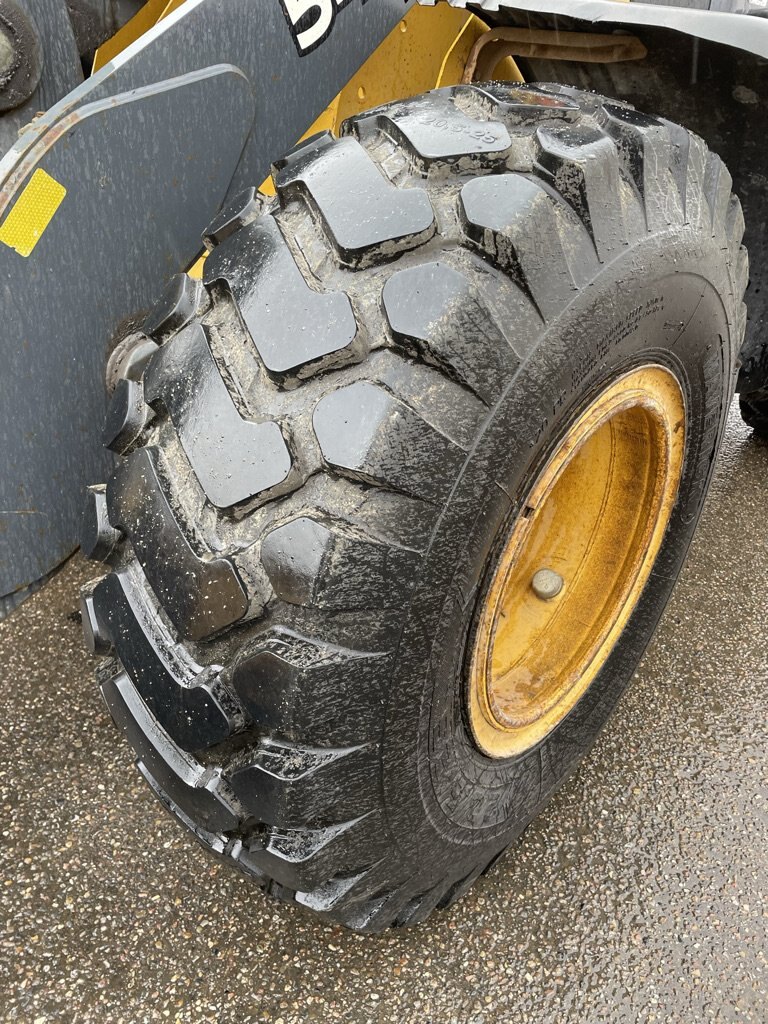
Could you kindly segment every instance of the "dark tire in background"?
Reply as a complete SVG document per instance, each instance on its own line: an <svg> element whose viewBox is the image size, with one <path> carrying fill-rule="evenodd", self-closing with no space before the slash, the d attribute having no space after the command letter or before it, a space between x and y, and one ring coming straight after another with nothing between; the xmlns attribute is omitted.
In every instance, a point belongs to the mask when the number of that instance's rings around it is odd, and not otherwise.
<svg viewBox="0 0 768 1024"><path fill-rule="evenodd" d="M754 398L750 395L740 398L740 410L743 419L754 431L760 438L768 439L768 398Z"/></svg>
<svg viewBox="0 0 768 1024"><path fill-rule="evenodd" d="M768 293L760 272L766 220L766 191L763 185L764 150L763 139L768 128L768 119L762 106L745 107L742 97L763 95L765 74L762 60L754 55L734 52L732 48L716 42L692 38L685 40L678 33L665 28L634 27L633 33L648 49L644 60L597 64L545 59L521 59L516 62L527 81L554 79L572 88L625 97L638 108L656 110L672 120L682 122L701 137L729 165L746 220L744 240L756 269L745 292L749 315L740 356L741 365L736 385L742 418L760 438L768 439L768 346L765 326L768 319ZM582 24L575 20L527 13L521 17L510 14L513 24L544 29L579 30ZM606 31L626 31L620 26L606 26ZM690 74L691 64L698 70Z"/></svg>
<svg viewBox="0 0 768 1024"><path fill-rule="evenodd" d="M140 379L120 380L112 400L104 439L122 458L109 484L89 491L82 547L112 570L83 593L83 620L109 710L136 751L140 770L162 803L210 850L229 860L273 894L364 932L417 922L458 898L527 825L589 749L635 669L674 584L704 501L733 388L747 274L741 213L725 167L694 135L614 101L564 88L488 85L440 90L347 121L342 139L319 136L297 147L275 170L276 201L245 193L211 224L204 286L177 278L144 328L160 347ZM557 725L520 753L483 751L468 711L469 662L481 612L504 544L540 471L593 401L644 366L672 381L685 411L673 428L685 452L653 570L591 684Z"/></svg>

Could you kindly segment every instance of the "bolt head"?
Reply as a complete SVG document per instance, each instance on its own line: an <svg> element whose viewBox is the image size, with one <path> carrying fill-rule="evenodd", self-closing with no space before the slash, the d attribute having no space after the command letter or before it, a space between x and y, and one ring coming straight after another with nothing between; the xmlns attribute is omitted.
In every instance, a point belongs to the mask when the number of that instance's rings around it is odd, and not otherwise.
<svg viewBox="0 0 768 1024"><path fill-rule="evenodd" d="M562 590L564 585L564 580L558 573L553 570L546 568L542 568L535 573L531 582L531 586L536 596L543 600L550 600L557 596Z"/></svg>

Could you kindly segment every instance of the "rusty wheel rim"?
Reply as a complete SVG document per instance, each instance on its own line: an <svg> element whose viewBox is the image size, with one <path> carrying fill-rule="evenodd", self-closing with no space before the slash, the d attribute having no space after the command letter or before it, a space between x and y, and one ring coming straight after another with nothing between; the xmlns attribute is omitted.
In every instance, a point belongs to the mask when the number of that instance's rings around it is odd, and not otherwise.
<svg viewBox="0 0 768 1024"><path fill-rule="evenodd" d="M627 373L608 386L571 425L529 490L492 571L476 614L468 677L468 714L475 743L492 758L516 757L540 743L572 710L599 673L636 606L656 560L674 507L683 467L685 439L685 400L677 379L667 368L651 363Z"/></svg>

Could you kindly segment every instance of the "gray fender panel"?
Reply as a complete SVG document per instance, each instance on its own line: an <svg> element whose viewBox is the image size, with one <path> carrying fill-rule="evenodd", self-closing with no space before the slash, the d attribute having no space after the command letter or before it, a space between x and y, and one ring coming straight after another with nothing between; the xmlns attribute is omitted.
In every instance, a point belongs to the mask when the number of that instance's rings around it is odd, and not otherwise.
<svg viewBox="0 0 768 1024"><path fill-rule="evenodd" d="M0 219L5 216L38 166L67 187L67 195L28 259L0 243L0 315L6 325L0 341L0 618L75 549L85 485L106 476L110 457L101 446L100 430L106 402L104 376L107 348L129 320L158 298L170 277L190 264L201 247L201 234L227 197L266 178L271 163L289 149L411 6L413 0L379 0L336 5L336 17L323 44L300 54L280 2L253 0L190 0L26 128L0 162Z"/></svg>

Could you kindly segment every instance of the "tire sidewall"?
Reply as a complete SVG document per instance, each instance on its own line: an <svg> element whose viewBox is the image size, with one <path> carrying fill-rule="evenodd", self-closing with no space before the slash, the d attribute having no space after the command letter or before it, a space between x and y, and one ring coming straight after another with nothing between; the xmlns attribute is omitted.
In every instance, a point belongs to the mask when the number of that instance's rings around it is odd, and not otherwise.
<svg viewBox="0 0 768 1024"><path fill-rule="evenodd" d="M478 861L480 845L490 857L523 830L589 750L627 685L650 638L680 570L704 502L733 387L731 342L734 315L722 254L713 241L680 228L663 236L650 236L609 267L547 329L498 402L467 459L433 535L415 591L395 663L383 739L382 766L387 822L406 855L422 863L427 849L437 874L447 863ZM483 755L473 743L465 712L465 662L474 609L490 564L538 470L580 411L606 386L633 367L650 361L668 367L680 381L686 401L686 443L684 467L677 501L653 572L628 624L598 676L568 716L537 746L514 759L494 760Z"/></svg>

